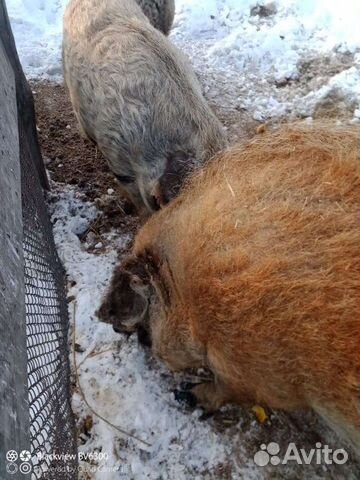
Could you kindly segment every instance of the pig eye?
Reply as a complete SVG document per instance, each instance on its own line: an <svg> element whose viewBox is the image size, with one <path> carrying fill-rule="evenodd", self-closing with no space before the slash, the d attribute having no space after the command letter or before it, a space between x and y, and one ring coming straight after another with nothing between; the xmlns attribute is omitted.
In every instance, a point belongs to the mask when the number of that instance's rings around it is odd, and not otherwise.
<svg viewBox="0 0 360 480"><path fill-rule="evenodd" d="M141 285L142 284L141 280L137 277L135 277L131 279L130 284L131 287L137 287Z"/></svg>
<svg viewBox="0 0 360 480"><path fill-rule="evenodd" d="M115 174L115 176L118 180L120 183L127 184L133 183L135 180L136 179L130 176L123 175L119 175Z"/></svg>

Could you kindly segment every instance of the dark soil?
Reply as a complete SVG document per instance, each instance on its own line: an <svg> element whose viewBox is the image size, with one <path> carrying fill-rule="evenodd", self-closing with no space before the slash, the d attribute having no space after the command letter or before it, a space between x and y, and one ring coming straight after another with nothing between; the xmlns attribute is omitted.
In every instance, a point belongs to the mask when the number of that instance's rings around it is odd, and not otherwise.
<svg viewBox="0 0 360 480"><path fill-rule="evenodd" d="M39 140L44 160L52 180L59 182L76 186L84 195L86 199L95 203L101 214L90 228L100 236L112 229L120 229L122 233L134 233L139 225L139 220L131 204L122 196L120 187L117 181L110 171L105 159L95 145L80 135L67 91L62 85L42 81L31 83L34 96Z"/></svg>

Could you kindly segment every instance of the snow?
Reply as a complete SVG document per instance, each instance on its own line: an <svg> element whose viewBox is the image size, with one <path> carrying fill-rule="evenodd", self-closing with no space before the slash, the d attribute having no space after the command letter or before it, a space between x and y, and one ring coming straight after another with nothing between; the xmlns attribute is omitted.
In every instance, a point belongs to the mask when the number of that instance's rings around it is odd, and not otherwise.
<svg viewBox="0 0 360 480"><path fill-rule="evenodd" d="M299 106L299 110L303 116L310 116L321 99L323 99L332 92L342 92L343 98L346 98L349 103L353 102L359 106L360 92L360 69L354 66L333 76L328 82L328 83L315 92L311 92L305 96L303 106ZM358 109L354 108L353 111L354 117L357 117L357 113Z"/></svg>
<svg viewBox="0 0 360 480"><path fill-rule="evenodd" d="M112 232L105 238L99 239L88 229L99 214L95 206L85 201L74 187L54 184L50 205L57 248L67 273L71 336L78 346L75 356L80 384L90 408L77 387L73 397L73 409L80 423L89 414L94 420L90 438L82 438L81 453L102 452L108 456L91 471L89 462L80 461L84 479L118 479L120 472L131 472L124 478L173 480L231 478L235 479L302 478L305 472L296 465L283 470L272 466L256 468L252 458L262 443L277 441L283 449L291 440L308 449L314 447L315 438L336 447L338 441L322 424L310 416L273 413L269 425L264 427L257 424L248 409L242 409L239 418L227 428L220 428L216 421L199 421L199 411L189 412L175 402L172 392L179 380L138 345L135 338L128 339L115 333L110 326L99 322L95 314L118 259L116 251L125 247L130 240L129 236ZM284 119L322 117L326 103L330 101L338 113L353 121L360 121L360 37L358 30L360 7L358 0L282 0L262 3L267 9L268 16L261 16L257 0L176 0L177 15L170 39L189 56L199 77L206 96L221 118L231 118L233 114L262 122L276 122ZM61 81L61 22L66 0L7 0L7 5L21 60L28 78ZM307 465L306 478L354 478L357 472L349 463L339 473L334 466ZM92 409L115 425L149 443L151 447L120 434L116 429L93 414ZM96 248L90 249L88 242L80 240L85 235ZM230 407L222 412L226 419L232 412ZM73 373L75 369L72 351L71 357Z"/></svg>
<svg viewBox="0 0 360 480"><path fill-rule="evenodd" d="M62 19L67 0L8 0L6 3L21 62L26 74L31 78L37 78L42 77L60 80L62 75L61 58L62 26Z"/></svg>
<svg viewBox="0 0 360 480"><path fill-rule="evenodd" d="M172 36L177 44L189 53L196 70L200 72L208 98L215 99L221 96L223 108L231 109L237 106L248 111L255 120L264 121L285 117L311 116L315 106L314 98L320 100L322 92L315 92L313 97L307 98L306 84L294 91L280 88L279 84L289 82L298 82L301 86L301 73L299 69L305 60L326 55L330 57L330 62L341 54L355 55L360 47L360 41L356 18L359 18L360 4L352 0L342 2L319 0L315 2L311 0L286 0L269 3L264 2L274 14L264 18L251 14L251 9L258 4L254 1L221 0L208 2L193 2L189 0L179 0L177 4L178 12L176 23ZM359 78L360 73L359 64L354 60L355 77ZM360 94L355 92L356 102L360 103ZM332 82L333 78L329 76L324 83ZM333 81L341 82L341 77Z"/></svg>

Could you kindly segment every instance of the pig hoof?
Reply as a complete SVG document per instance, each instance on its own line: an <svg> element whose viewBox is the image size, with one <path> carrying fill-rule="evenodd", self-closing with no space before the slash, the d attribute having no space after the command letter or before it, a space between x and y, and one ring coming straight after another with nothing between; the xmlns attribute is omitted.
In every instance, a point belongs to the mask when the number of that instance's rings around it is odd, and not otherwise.
<svg viewBox="0 0 360 480"><path fill-rule="evenodd" d="M186 406L191 408L195 408L197 404L197 400L194 394L189 391L175 390L174 389L174 394L175 400L181 404L181 405Z"/></svg>

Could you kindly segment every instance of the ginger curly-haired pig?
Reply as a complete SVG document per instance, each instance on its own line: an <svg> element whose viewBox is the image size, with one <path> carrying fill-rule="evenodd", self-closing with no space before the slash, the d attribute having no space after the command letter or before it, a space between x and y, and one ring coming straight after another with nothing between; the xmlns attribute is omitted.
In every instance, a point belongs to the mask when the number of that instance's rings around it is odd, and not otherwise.
<svg viewBox="0 0 360 480"><path fill-rule="evenodd" d="M143 216L149 215L175 197L188 173L207 160L226 145L226 136L222 126L203 97L200 85L188 61L166 36L153 27L138 3L145 7L146 1L124 0L69 0L64 17L63 56L64 78L81 132L95 143L103 154L125 193Z"/></svg>
<svg viewBox="0 0 360 480"><path fill-rule="evenodd" d="M285 410L312 408L356 448L360 448L360 128L355 126L347 127L327 125L293 125L256 136L253 140L219 155L202 171L196 174L178 198L151 218L138 233L131 256L115 272L111 286L99 312L100 317L115 324L118 330L132 332L139 326L148 330L154 352L173 370L191 367L207 367L214 373L214 382L196 385L191 392L207 410L215 410L228 401L252 405L257 404Z"/></svg>

